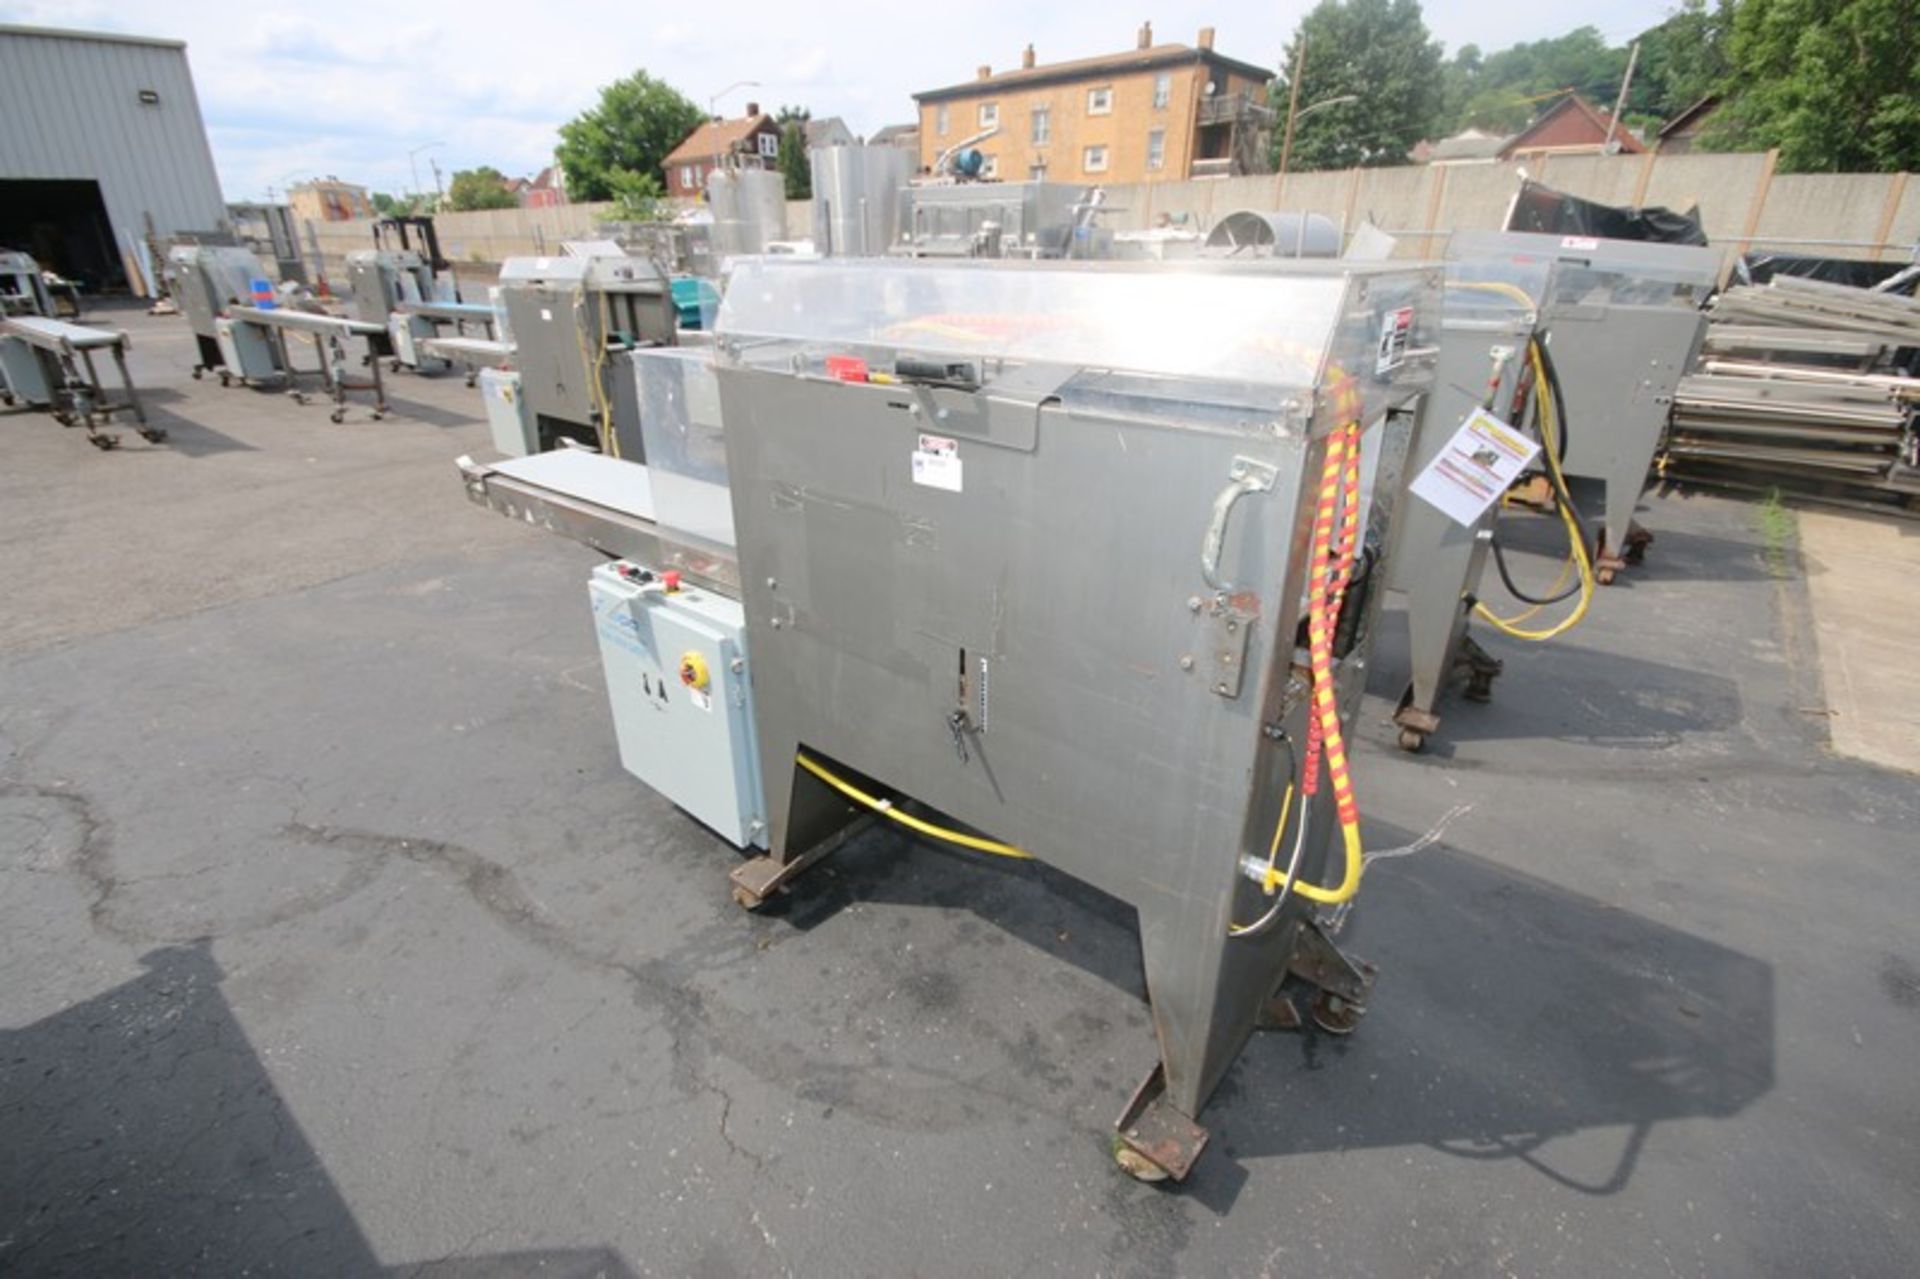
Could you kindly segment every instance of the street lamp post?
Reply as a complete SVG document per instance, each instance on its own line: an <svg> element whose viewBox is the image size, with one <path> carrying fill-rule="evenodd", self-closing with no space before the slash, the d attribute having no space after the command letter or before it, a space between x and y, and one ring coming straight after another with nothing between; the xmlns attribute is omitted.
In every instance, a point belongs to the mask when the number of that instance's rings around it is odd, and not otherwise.
<svg viewBox="0 0 1920 1279"><path fill-rule="evenodd" d="M418 155L429 150L447 145L444 141L428 142L412 149L408 153L412 178L410 193L413 197L418 198L420 193L417 159Z"/></svg>
<svg viewBox="0 0 1920 1279"><path fill-rule="evenodd" d="M1357 101L1359 95L1347 94L1326 98L1297 110L1290 110L1279 171L1279 175L1283 180L1289 169L1293 139L1297 122L1320 110Z"/></svg>

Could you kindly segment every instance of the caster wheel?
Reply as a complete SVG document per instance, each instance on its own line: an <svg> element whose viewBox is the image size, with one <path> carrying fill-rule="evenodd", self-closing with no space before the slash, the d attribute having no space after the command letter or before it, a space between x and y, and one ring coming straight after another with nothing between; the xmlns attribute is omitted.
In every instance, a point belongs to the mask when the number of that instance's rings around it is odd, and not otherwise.
<svg viewBox="0 0 1920 1279"><path fill-rule="evenodd" d="M1168 1171L1128 1145L1117 1132L1113 1137L1111 1148L1114 1159L1121 1170L1134 1179L1149 1184L1164 1182L1171 1176Z"/></svg>
<svg viewBox="0 0 1920 1279"><path fill-rule="evenodd" d="M193 380L198 381L203 379L204 369L196 366L192 371L191 376Z"/></svg>
<svg viewBox="0 0 1920 1279"><path fill-rule="evenodd" d="M1471 678L1462 694L1466 700L1481 704L1488 703L1492 700L1492 684L1490 679Z"/></svg>
<svg viewBox="0 0 1920 1279"><path fill-rule="evenodd" d="M372 420L376 421L380 421L384 419L385 414L379 410L371 413Z"/></svg>
<svg viewBox="0 0 1920 1279"><path fill-rule="evenodd" d="M90 442L103 451L113 450L118 444L118 437L100 435L90 436Z"/></svg>
<svg viewBox="0 0 1920 1279"><path fill-rule="evenodd" d="M1409 753L1418 753L1423 750L1427 739L1427 735L1411 728L1402 728L1399 732L1397 741L1400 749Z"/></svg>
<svg viewBox="0 0 1920 1279"><path fill-rule="evenodd" d="M163 428L141 431L142 436L151 443L164 443L168 438L168 433Z"/></svg>
<svg viewBox="0 0 1920 1279"><path fill-rule="evenodd" d="M398 374L401 370L403 366L401 362L397 359L391 362L389 371L394 374Z"/></svg>
<svg viewBox="0 0 1920 1279"><path fill-rule="evenodd" d="M1615 568L1609 566L1596 569L1595 576L1597 583L1604 586L1613 584L1616 578L1617 572Z"/></svg>
<svg viewBox="0 0 1920 1279"><path fill-rule="evenodd" d="M1310 1015L1316 1027L1329 1034L1343 1036L1353 1033L1364 1013L1364 1008L1323 990L1316 993L1310 1004Z"/></svg>
<svg viewBox="0 0 1920 1279"><path fill-rule="evenodd" d="M344 420L344 412L340 410L335 410L330 415L330 420L336 424L341 424Z"/></svg>
<svg viewBox="0 0 1920 1279"><path fill-rule="evenodd" d="M231 376L223 372L220 376L220 383L223 388L231 386Z"/></svg>

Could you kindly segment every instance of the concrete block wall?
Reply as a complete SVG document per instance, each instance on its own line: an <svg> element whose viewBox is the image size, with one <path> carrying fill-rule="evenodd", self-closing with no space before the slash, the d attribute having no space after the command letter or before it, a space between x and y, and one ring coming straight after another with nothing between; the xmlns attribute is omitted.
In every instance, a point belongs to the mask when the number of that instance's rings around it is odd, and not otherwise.
<svg viewBox="0 0 1920 1279"><path fill-rule="evenodd" d="M1240 209L1305 211L1323 214L1348 231L1367 220L1399 236L1402 256L1419 256L1437 249L1442 235L1455 228L1498 228L1523 175L1584 198L1617 205L1699 206L1710 241L1734 251L1744 245L1817 255L1906 259L1920 238L1920 185L1905 174L1776 174L1768 154L1689 154L1682 155L1552 156L1523 165L1506 163L1394 167L1107 186L1108 210L1102 221L1118 231L1157 226L1163 214L1203 232L1225 214ZM591 236L596 223L614 216L611 204L580 204L553 208L445 214L435 220L445 254L460 264L496 264L505 257L558 252L562 240ZM346 251L372 245L372 222L314 223L329 274L340 271ZM810 203L792 200L787 206L786 237L798 240L812 237Z"/></svg>

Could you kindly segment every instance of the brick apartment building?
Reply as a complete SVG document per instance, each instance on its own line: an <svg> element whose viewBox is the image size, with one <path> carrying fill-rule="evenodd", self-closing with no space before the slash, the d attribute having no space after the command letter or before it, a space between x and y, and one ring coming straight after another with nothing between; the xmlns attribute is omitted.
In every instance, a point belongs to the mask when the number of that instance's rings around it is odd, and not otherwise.
<svg viewBox="0 0 1920 1279"><path fill-rule="evenodd" d="M1026 47L1020 69L997 73L982 65L973 81L914 94L919 110L920 166L927 170L946 149L996 124L999 132L975 144L986 159L986 177L1122 183L1267 172L1274 114L1266 102L1269 69L1226 57L1214 51L1214 28L1201 28L1196 46L1154 43L1150 23L1140 28L1132 51L1051 64L1037 65L1033 46Z"/></svg>

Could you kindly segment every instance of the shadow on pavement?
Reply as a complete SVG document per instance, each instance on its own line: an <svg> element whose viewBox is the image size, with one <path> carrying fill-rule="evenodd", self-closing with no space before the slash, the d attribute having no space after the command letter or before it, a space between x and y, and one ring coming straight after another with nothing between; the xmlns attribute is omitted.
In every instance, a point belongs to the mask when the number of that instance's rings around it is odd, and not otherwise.
<svg viewBox="0 0 1920 1279"><path fill-rule="evenodd" d="M1214 1147L1184 1190L1213 1211L1226 1212L1248 1177L1244 1161L1374 1147L1422 1146L1470 1160L1517 1160L1576 1193L1609 1196L1628 1185L1647 1133L1661 1121L1733 1115L1772 1089L1775 1069L1775 994L1772 967L1762 961L1441 842L1411 857L1379 863L1343 943L1381 966L1380 985L1368 1017L1350 1039L1319 1033L1255 1035L1200 1117L1214 1132ZM876 828L797 881L785 917L790 926L809 930L853 902L968 909L980 920L1137 997L1145 997L1134 912L1128 905L1037 864L948 857ZM1560 1168L1545 1147L1557 1137L1614 1127L1622 1133L1601 1167ZM1376 849L1411 844L1412 834L1369 821L1367 842Z"/></svg>
<svg viewBox="0 0 1920 1279"><path fill-rule="evenodd" d="M283 1273L346 1276L416 1273L459 1279L510 1275L625 1276L634 1273L615 1250L595 1248L457 1258L384 1267L256 1055L219 988L223 976L205 943L155 950L143 958L144 975L24 1028L0 1031L0 1271L34 1275Z"/></svg>

